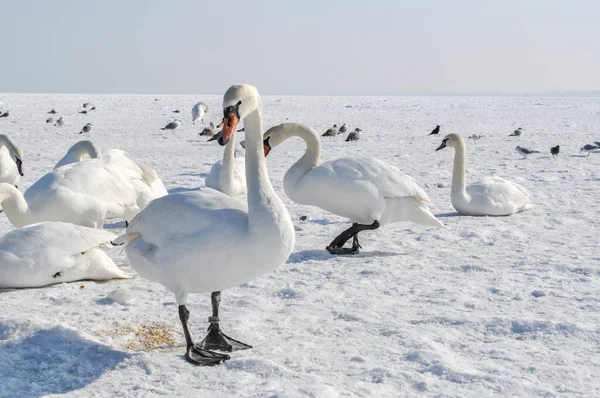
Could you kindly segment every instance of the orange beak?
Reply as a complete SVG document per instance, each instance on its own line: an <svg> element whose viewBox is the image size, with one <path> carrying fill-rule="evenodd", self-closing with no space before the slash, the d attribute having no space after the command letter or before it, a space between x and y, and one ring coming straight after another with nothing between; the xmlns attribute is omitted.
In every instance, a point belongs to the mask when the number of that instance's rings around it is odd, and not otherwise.
<svg viewBox="0 0 600 398"><path fill-rule="evenodd" d="M229 141L232 135L236 130L236 128L239 122L238 118L234 112L230 112L227 117L223 119L222 123L223 127L218 141L221 146L226 145Z"/></svg>
<svg viewBox="0 0 600 398"><path fill-rule="evenodd" d="M272 148L269 142L270 138L271 137L267 137L263 142L264 151L264 155L265 157L268 155Z"/></svg>
<svg viewBox="0 0 600 398"><path fill-rule="evenodd" d="M435 150L438 151L446 147L446 141L444 140L440 146Z"/></svg>

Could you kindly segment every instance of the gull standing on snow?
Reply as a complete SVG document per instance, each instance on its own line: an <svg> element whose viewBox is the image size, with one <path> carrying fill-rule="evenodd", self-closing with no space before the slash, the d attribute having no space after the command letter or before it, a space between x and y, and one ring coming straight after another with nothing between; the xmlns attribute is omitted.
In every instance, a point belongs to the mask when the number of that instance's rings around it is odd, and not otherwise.
<svg viewBox="0 0 600 398"><path fill-rule="evenodd" d="M583 152L587 152L587 153L589 157L590 152L600 149L600 146L590 144L586 144L584 147L580 148L580 153Z"/></svg>
<svg viewBox="0 0 600 398"><path fill-rule="evenodd" d="M56 122L54 125L59 127L64 125L64 122L62 117L60 117Z"/></svg>
<svg viewBox="0 0 600 398"><path fill-rule="evenodd" d="M176 119L172 122L168 123L165 127L161 128L161 130L173 130L177 129L180 125L181 123L179 119Z"/></svg>
<svg viewBox="0 0 600 398"><path fill-rule="evenodd" d="M347 125L344 123L339 129L339 133L342 134L346 132L347 130Z"/></svg>
<svg viewBox="0 0 600 398"><path fill-rule="evenodd" d="M335 124L330 128L323 134L321 135L324 136L334 137L338 134L339 130L337 124Z"/></svg>
<svg viewBox="0 0 600 398"><path fill-rule="evenodd" d="M192 111L192 120L194 125L196 120L200 119L203 124L203 118L205 114L205 112L208 112L208 106L206 103L202 102L198 102L193 106Z"/></svg>
<svg viewBox="0 0 600 398"><path fill-rule="evenodd" d="M211 122L210 121L209 127L204 128L203 131L198 134L201 136L206 136L213 137L215 134L215 127L213 123Z"/></svg>
<svg viewBox="0 0 600 398"><path fill-rule="evenodd" d="M513 131L514 132L509 135L510 136L519 136L521 135L523 130L522 129L520 126L519 128Z"/></svg>
<svg viewBox="0 0 600 398"><path fill-rule="evenodd" d="M93 126L92 123L87 123L82 129L79 133L80 134L85 133L83 132L87 133L91 130Z"/></svg>
<svg viewBox="0 0 600 398"><path fill-rule="evenodd" d="M359 128L356 128L355 131L351 132L348 136L345 141L347 142L354 141L358 141L360 138L360 132L363 131Z"/></svg>
<svg viewBox="0 0 600 398"><path fill-rule="evenodd" d="M523 159L525 159L527 155L534 153L540 153L539 151L531 150L518 146L516 146L515 150L522 155L523 155Z"/></svg>

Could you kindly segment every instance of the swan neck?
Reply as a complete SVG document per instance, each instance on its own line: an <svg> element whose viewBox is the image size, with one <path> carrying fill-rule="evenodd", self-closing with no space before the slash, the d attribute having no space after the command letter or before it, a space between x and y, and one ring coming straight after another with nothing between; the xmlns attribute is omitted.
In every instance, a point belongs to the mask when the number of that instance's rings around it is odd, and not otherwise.
<svg viewBox="0 0 600 398"><path fill-rule="evenodd" d="M301 124L290 124L292 129L288 134L289 137L296 136L304 140L307 146L304 155L289 169L284 178L284 185L287 194L289 190L293 197L292 189L305 174L320 164L321 140L315 131Z"/></svg>
<svg viewBox="0 0 600 398"><path fill-rule="evenodd" d="M17 154L17 148L13 141L8 137L5 135L0 135L0 149L1 149L3 145L8 151L10 155L14 162L14 159Z"/></svg>
<svg viewBox="0 0 600 398"><path fill-rule="evenodd" d="M0 187L0 203L2 208L13 225L20 227L33 223L31 219L28 205L22 193L15 187L9 184L2 184Z"/></svg>
<svg viewBox="0 0 600 398"><path fill-rule="evenodd" d="M452 194L457 194L466 195L466 148L464 142L459 142L459 145L455 147L455 153L453 170L452 189Z"/></svg>
<svg viewBox="0 0 600 398"><path fill-rule="evenodd" d="M235 154L236 136L235 138L236 133L234 132L225 147L222 164L222 170L220 174L220 178L222 183L226 182L225 179L230 180L234 166L234 157L235 159L234 152Z"/></svg>

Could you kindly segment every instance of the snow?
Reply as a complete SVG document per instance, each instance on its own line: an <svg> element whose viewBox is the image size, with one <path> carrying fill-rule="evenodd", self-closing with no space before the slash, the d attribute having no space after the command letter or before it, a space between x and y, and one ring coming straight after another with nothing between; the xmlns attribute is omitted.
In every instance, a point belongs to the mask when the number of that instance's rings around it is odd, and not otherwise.
<svg viewBox="0 0 600 398"><path fill-rule="evenodd" d="M221 325L226 334L255 346L252 350L232 353L232 360L213 368L197 368L183 360L184 340L173 295L159 285L140 279L63 283L41 289L0 290L0 397L63 395L78 397L100 396L297 397L459 397L502 396L585 397L600 396L600 259L597 249L600 223L600 153L579 154L580 146L600 140L600 99L566 98L303 97L269 96L263 98L265 128L286 121L304 122L322 133L334 123L363 128L359 143L345 143L342 137L323 140L323 161L343 156L373 155L402 169L422 186L436 206L431 209L448 228L444 231L407 223L392 224L361 234L362 253L349 257L334 257L324 248L349 222L319 209L293 204L284 194L281 181L287 168L303 153L304 144L294 139L274 149L267 160L274 187L290 211L297 229L296 248L286 264L258 279L222 293ZM204 123L221 121L220 96L7 95L0 96L12 116L0 120L0 132L9 135L25 152L25 174L19 188L26 189L53 166L78 139L92 139L101 149L118 148L156 169L171 193L201 188L211 165L222 158L223 148L197 135L204 125L185 119L175 132L159 130L174 117L171 111L203 100L210 106ZM446 133L481 134L479 141L467 140L467 182L494 175L513 180L531 191L534 208L508 217L458 217L449 200L454 150L434 152ZM192 337L199 341L204 337L210 312L210 295L190 295ZM47 112L55 107L66 122L62 128L46 124ZM132 274L121 248L107 250L117 264ZM541 152L524 159L513 150L517 144ZM110 220L104 227L121 234L125 224L120 220ZM85 115L76 112L84 101L94 103L98 108ZM4 214L0 214L0 234L13 229ZM77 134L88 121L96 127L88 134ZM560 143L560 155L554 160L548 150ZM507 137L518 126L525 129L521 137ZM436 124L441 124L440 136L427 136Z"/></svg>

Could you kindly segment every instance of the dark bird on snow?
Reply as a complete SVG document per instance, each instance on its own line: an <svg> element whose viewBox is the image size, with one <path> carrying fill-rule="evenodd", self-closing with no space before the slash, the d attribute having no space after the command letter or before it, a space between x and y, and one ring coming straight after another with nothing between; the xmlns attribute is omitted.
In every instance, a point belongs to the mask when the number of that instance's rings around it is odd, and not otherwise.
<svg viewBox="0 0 600 398"><path fill-rule="evenodd" d="M440 129L440 125L437 125L434 129L429 135L435 135L439 134Z"/></svg>
<svg viewBox="0 0 600 398"><path fill-rule="evenodd" d="M347 125L344 123L339 129L339 133L342 134L346 132L347 130Z"/></svg>
<svg viewBox="0 0 600 398"><path fill-rule="evenodd" d="M553 156L553 157L558 155L560 150L560 146L558 145L556 146L551 148L550 151Z"/></svg>
<svg viewBox="0 0 600 398"><path fill-rule="evenodd" d="M359 128L356 128L355 131L351 132L348 136L345 141L348 142L352 141L356 141L360 139L360 132L363 131Z"/></svg>
<svg viewBox="0 0 600 398"><path fill-rule="evenodd" d="M510 136L519 136L521 135L523 130L522 129L520 126L519 128L513 131L514 132L509 135Z"/></svg>
<svg viewBox="0 0 600 398"><path fill-rule="evenodd" d="M0 114L0 118L5 118L9 116L9 112L7 111L3 113L1 111Z"/></svg>
<svg viewBox="0 0 600 398"><path fill-rule="evenodd" d="M83 132L87 133L92 130L93 125L91 123L87 123L82 129L83 130L78 133L80 134L85 133Z"/></svg>
<svg viewBox="0 0 600 398"><path fill-rule="evenodd" d="M531 150L518 146L515 149L516 151L522 155L523 155L523 159L525 159L527 155L534 153L540 153L539 151Z"/></svg>
<svg viewBox="0 0 600 398"><path fill-rule="evenodd" d="M327 136L334 137L338 134L339 130L337 124L335 124L325 132L322 136Z"/></svg>
<svg viewBox="0 0 600 398"><path fill-rule="evenodd" d="M206 136L213 137L215 134L215 127L213 123L211 122L210 121L209 127L205 127L202 132L199 133L200 136Z"/></svg>
<svg viewBox="0 0 600 398"><path fill-rule="evenodd" d="M55 114L58 112L54 109L55 108L51 109L52 110L47 113L51 114Z"/></svg>

